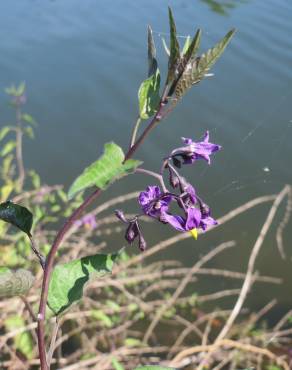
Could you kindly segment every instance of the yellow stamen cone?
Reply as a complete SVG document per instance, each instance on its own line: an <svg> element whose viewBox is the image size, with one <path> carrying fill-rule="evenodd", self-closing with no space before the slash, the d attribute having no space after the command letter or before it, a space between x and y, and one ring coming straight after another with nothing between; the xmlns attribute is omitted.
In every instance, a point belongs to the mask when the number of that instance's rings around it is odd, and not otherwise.
<svg viewBox="0 0 292 370"><path fill-rule="evenodd" d="M198 231L195 227L194 229L190 230L190 233L194 238L195 239L197 240L198 236Z"/></svg>

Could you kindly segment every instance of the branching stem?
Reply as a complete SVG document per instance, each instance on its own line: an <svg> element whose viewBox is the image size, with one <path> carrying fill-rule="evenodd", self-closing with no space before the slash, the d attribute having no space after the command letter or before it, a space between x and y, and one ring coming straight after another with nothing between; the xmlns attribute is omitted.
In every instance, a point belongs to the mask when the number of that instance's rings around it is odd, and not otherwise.
<svg viewBox="0 0 292 370"><path fill-rule="evenodd" d="M58 249L64 237L71 228L76 220L78 219L85 210L101 193L101 189L96 188L94 192L73 212L59 231L55 239L47 257L44 271L38 317L38 326L37 330L38 338L38 345L40 361L40 370L49 370L49 366L47 360L45 337L45 327L46 309L49 285L54 264L54 260ZM125 156L125 161L133 156L151 130L164 118L163 109L167 103L167 85L165 88L157 111L153 118L137 140L130 148Z"/></svg>

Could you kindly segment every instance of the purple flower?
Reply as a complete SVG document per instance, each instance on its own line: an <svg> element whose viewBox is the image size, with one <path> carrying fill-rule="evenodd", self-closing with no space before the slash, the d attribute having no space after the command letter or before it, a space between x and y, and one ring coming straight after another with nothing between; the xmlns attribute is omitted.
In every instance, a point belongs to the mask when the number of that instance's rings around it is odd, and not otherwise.
<svg viewBox="0 0 292 370"><path fill-rule="evenodd" d="M80 219L75 221L74 223L76 227L84 226L85 228L93 230L94 229L97 227L97 223L94 215L92 214L86 214L85 216Z"/></svg>
<svg viewBox="0 0 292 370"><path fill-rule="evenodd" d="M200 223L200 227L204 232L208 227L209 226L213 226L218 224L218 222L214 219L211 216L211 212L209 206L208 206L204 203L201 200L200 203L200 208L202 216L202 218Z"/></svg>
<svg viewBox="0 0 292 370"><path fill-rule="evenodd" d="M162 220L168 223L174 228L180 231L190 231L200 226L201 218L201 212L198 208L190 207L187 210L185 217L183 217L179 215L173 215L168 213L164 213L162 216Z"/></svg>
<svg viewBox="0 0 292 370"><path fill-rule="evenodd" d="M199 142L195 142L189 138L182 138L183 142L186 146L175 149L171 154L171 157L175 158L177 156L181 156L183 160L183 164L190 164L194 163L197 159L202 159L206 160L209 164L211 163L210 159L210 155L217 151L221 149L221 146L209 142L209 133L207 130L204 136L203 141Z"/></svg>
<svg viewBox="0 0 292 370"><path fill-rule="evenodd" d="M138 199L140 205L141 205L142 209L145 214L155 218L159 218L161 214L167 211L172 198L170 195L162 193L158 186L148 186L145 191L141 192Z"/></svg>

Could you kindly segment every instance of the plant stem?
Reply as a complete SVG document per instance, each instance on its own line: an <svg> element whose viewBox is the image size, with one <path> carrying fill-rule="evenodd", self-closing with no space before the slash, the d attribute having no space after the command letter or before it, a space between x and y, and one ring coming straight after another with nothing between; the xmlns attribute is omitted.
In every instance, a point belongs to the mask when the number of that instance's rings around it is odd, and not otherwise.
<svg viewBox="0 0 292 370"><path fill-rule="evenodd" d="M137 168L135 172L144 174L157 178L159 181L163 190L165 193L169 191L168 190L165 185L163 178L161 175L152 171L147 170L142 168Z"/></svg>
<svg viewBox="0 0 292 370"><path fill-rule="evenodd" d="M44 271L42 286L38 317L38 326L37 330L38 338L38 345L40 361L40 370L49 370L49 366L47 361L45 339L45 327L46 307L48 295L49 284L53 268L54 260L57 251L65 235L87 207L100 195L101 189L97 188L72 214L67 220L63 226L59 231L54 241L46 260L46 263ZM167 103L166 97L167 95L167 87L166 85L157 112L149 124L145 129L132 147L130 148L125 156L125 161L133 156L136 151L149 133L164 117L162 110Z"/></svg>
<svg viewBox="0 0 292 370"><path fill-rule="evenodd" d="M130 148L134 145L138 131L141 121L141 120L140 116L139 116L135 124L132 134L130 143L130 147L128 148Z"/></svg>
<svg viewBox="0 0 292 370"><path fill-rule="evenodd" d="M36 245L32 236L29 236L30 241L31 243L31 247L33 251L39 260L40 263L44 271L45 267L46 261L45 257L41 254L36 246Z"/></svg>
<svg viewBox="0 0 292 370"><path fill-rule="evenodd" d="M43 278L42 287L39 310L38 317L38 327L37 331L38 335L38 344L41 370L49 370L46 357L45 336L45 322L46 308L48 293L49 284L54 262L54 258L56 254L57 250L66 234L70 229L74 223L75 220L79 218L83 211L98 197L101 191L98 187L73 213L67 220L63 226L59 231L55 239L51 249L47 257Z"/></svg>
<svg viewBox="0 0 292 370"><path fill-rule="evenodd" d="M22 191L25 178L25 172L23 160L22 147L22 141L23 133L21 125L22 121L21 120L21 109L19 104L17 104L16 107L16 119L17 123L16 132L16 158L18 170L18 172L19 192L21 192Z"/></svg>

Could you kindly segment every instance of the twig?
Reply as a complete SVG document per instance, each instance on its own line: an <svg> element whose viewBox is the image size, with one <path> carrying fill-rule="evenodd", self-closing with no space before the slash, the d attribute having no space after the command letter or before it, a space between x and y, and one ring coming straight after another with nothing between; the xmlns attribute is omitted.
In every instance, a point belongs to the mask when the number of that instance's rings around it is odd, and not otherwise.
<svg viewBox="0 0 292 370"><path fill-rule="evenodd" d="M30 234L29 239L31 243L31 247L33 251L37 257L40 263L42 268L43 268L43 271L45 268L46 260L45 258L39 251L35 244L35 242L32 236Z"/></svg>
<svg viewBox="0 0 292 370"><path fill-rule="evenodd" d="M57 338L59 326L60 323L57 317L55 317L55 321L53 330L51 340L50 347L47 356L47 362L49 367L50 367L55 349L55 345Z"/></svg>
<svg viewBox="0 0 292 370"><path fill-rule="evenodd" d="M267 349L260 348L253 345L241 343L241 342L228 339L219 339L216 343L209 345L202 346L202 345L197 346L189 348L178 353L170 363L169 366L179 366L180 362L183 359L196 353L207 352L213 352L217 350L221 347L234 348L244 351L262 355L268 358L284 368L284 370L290 370L289 366L286 361L281 358L277 356L272 352Z"/></svg>
<svg viewBox="0 0 292 370"><path fill-rule="evenodd" d="M253 248L249 259L248 266L245 279L243 284L241 290L240 294L231 314L230 315L225 325L222 329L217 338L216 341L223 339L229 331L240 311L242 307L251 285L254 268L256 259L270 227L272 223L278 208L283 199L288 193L290 190L290 186L285 186L279 194L275 200L271 208L264 224Z"/></svg>
<svg viewBox="0 0 292 370"><path fill-rule="evenodd" d="M163 250L170 246L175 244L180 241L188 238L192 238L191 234L187 233L182 233L174 236L159 243L147 250L142 254L138 255L127 262L122 264L113 271L113 274L117 274L122 270L126 269L130 266L139 264L143 260L158 252ZM232 210L217 220L219 224L218 228L235 217L258 205L268 202L274 201L278 195L270 195L268 196L264 196L256 198ZM207 233L213 230L216 227L210 227L207 231Z"/></svg>
<svg viewBox="0 0 292 370"><path fill-rule="evenodd" d="M285 212L284 216L277 229L276 234L276 239L279 252L283 260L284 259L286 258L283 243L283 232L289 221L291 216L292 208L292 190L290 186L290 190L287 195L288 195L287 203Z"/></svg>
<svg viewBox="0 0 292 370"><path fill-rule="evenodd" d="M202 258L193 266L177 288L175 292L169 300L162 306L160 310L158 310L155 316L147 330L144 336L143 341L147 343L153 331L166 310L172 306L183 291L188 283L193 274L203 266L207 262L226 249L235 246L235 241L231 241L219 245L219 246L212 250Z"/></svg>

